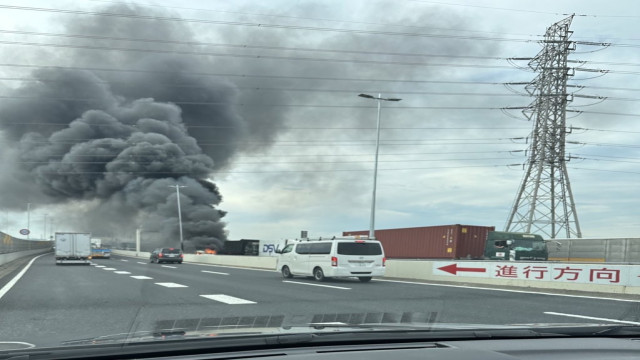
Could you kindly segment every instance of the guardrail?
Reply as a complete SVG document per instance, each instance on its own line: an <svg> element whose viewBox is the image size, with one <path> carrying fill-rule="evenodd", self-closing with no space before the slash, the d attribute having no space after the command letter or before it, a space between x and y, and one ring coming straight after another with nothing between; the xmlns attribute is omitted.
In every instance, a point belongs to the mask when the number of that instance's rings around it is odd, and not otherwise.
<svg viewBox="0 0 640 360"><path fill-rule="evenodd" d="M574 239L552 239L547 241L549 252L549 260L571 262L594 262L617 263L633 263L640 264L640 238L576 238Z"/></svg>

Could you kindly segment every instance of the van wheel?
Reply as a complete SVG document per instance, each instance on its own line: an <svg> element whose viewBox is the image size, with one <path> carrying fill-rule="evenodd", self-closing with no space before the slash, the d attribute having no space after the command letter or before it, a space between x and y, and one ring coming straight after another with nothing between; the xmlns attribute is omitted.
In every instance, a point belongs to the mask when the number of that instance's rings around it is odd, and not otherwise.
<svg viewBox="0 0 640 360"><path fill-rule="evenodd" d="M313 272L314 278L317 281L324 281L325 277L322 269L318 267L316 268L315 268Z"/></svg>
<svg viewBox="0 0 640 360"><path fill-rule="evenodd" d="M371 281L372 277L360 277L358 278L360 282L367 282Z"/></svg>
<svg viewBox="0 0 640 360"><path fill-rule="evenodd" d="M283 278L291 278L294 276L291 273L289 268L287 267L289 266L283 266L281 271L282 273Z"/></svg>

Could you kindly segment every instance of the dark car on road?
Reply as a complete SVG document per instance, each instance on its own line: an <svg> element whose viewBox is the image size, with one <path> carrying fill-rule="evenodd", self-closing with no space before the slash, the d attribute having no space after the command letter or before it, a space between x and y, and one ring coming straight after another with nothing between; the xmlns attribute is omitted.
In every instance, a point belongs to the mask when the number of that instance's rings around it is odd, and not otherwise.
<svg viewBox="0 0 640 360"><path fill-rule="evenodd" d="M152 263L154 262L159 263L166 262L183 263L183 253L180 249L176 248L159 248L153 250L150 255L150 262Z"/></svg>

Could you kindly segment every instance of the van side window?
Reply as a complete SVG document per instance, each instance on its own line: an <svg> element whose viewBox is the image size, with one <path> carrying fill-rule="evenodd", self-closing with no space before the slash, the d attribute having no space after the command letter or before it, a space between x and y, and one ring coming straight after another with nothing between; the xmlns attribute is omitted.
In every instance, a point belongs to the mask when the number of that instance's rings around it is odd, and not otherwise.
<svg viewBox="0 0 640 360"><path fill-rule="evenodd" d="M309 254L310 246L310 244L298 244L298 245L296 248L295 252L299 254Z"/></svg>
<svg viewBox="0 0 640 360"><path fill-rule="evenodd" d="M332 243L312 243L310 249L310 254L330 254Z"/></svg>
<svg viewBox="0 0 640 360"><path fill-rule="evenodd" d="M287 245L284 249L283 249L281 253L284 254L284 253L288 253L292 251L294 245L292 244Z"/></svg>

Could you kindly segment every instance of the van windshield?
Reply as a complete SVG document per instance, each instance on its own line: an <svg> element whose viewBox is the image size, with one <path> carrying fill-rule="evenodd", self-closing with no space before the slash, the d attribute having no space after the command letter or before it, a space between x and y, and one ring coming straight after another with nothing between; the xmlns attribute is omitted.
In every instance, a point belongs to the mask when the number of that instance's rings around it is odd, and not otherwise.
<svg viewBox="0 0 640 360"><path fill-rule="evenodd" d="M382 250L380 244L376 243L364 243L348 242L343 243L338 243L338 247L337 252L341 255L382 255Z"/></svg>

